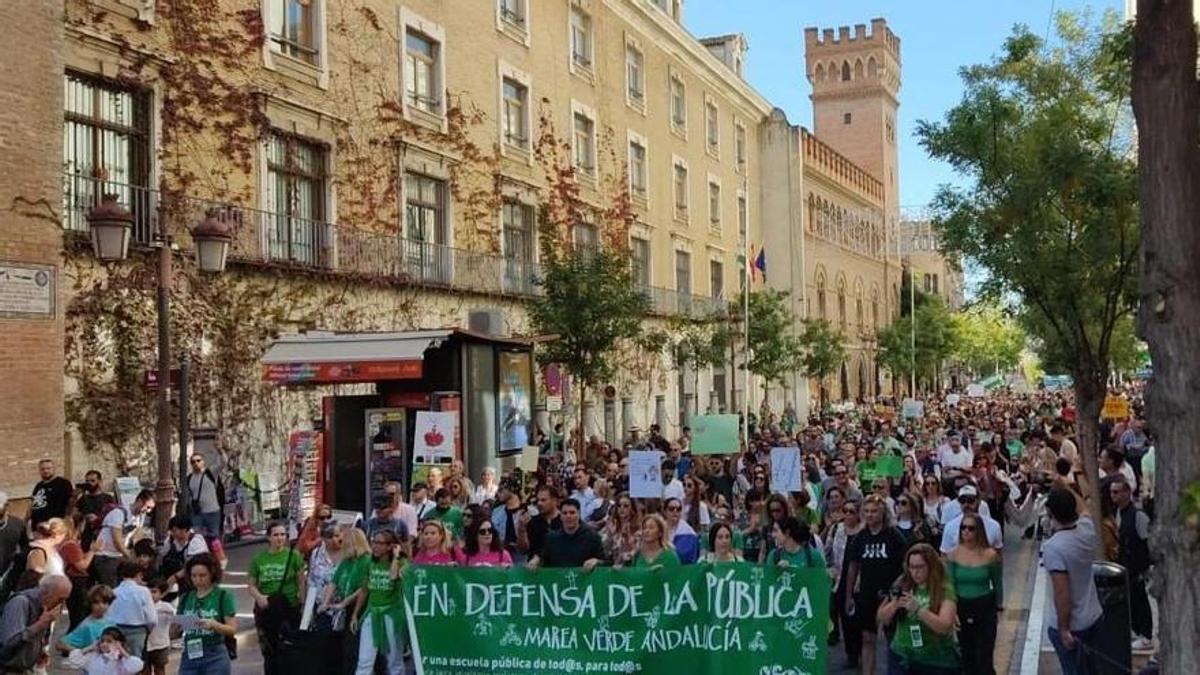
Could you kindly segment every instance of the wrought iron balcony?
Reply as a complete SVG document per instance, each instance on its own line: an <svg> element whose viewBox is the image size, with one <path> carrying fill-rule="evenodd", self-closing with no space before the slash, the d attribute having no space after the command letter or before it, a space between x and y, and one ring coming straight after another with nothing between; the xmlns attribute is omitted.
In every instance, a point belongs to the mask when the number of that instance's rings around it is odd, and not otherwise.
<svg viewBox="0 0 1200 675"><path fill-rule="evenodd" d="M185 248L192 246L188 230L211 212L231 225L235 236L229 255L236 264L281 267L390 280L434 288L517 297L533 297L542 293L535 281L541 274L540 265L533 260L453 247L440 243L403 238L398 232L372 231L329 222L170 193L78 175L64 175L63 228L69 231L87 232L87 213L106 194L116 195L119 203L134 215L133 245L148 246L163 229ZM654 287L646 287L653 315L682 315L697 319L717 318L727 312L726 300Z"/></svg>

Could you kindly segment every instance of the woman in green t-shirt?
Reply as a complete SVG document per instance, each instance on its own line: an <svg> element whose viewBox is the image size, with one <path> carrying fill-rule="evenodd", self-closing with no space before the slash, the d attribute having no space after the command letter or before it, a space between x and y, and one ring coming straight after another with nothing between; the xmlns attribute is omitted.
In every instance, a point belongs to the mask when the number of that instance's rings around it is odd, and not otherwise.
<svg viewBox="0 0 1200 675"><path fill-rule="evenodd" d="M233 594L227 590L219 587L222 571L220 564L207 552L193 557L185 563L184 572L192 583L193 588L182 596L179 602L178 617L199 617L192 629L183 632L184 647L179 668L180 675L230 675L231 663L224 639L237 635L236 609Z"/></svg>
<svg viewBox="0 0 1200 675"><path fill-rule="evenodd" d="M359 637L350 631L348 618L360 594L364 579L371 562L370 546L364 532L358 528L349 528L344 531L343 556L335 570L330 582L325 585L318 611L318 626L325 625L342 636L340 662L343 667L341 672L352 672L357 662Z"/></svg>
<svg viewBox="0 0 1200 675"><path fill-rule="evenodd" d="M775 522L772 527L772 534L775 546L766 557L765 565L770 566L825 569L825 560L822 551L813 545L812 535L807 522L802 522L795 516L789 516Z"/></svg>
<svg viewBox="0 0 1200 675"><path fill-rule="evenodd" d="M264 659L264 672L268 675L280 675L278 658L280 638L285 625L298 626L300 618L299 608L304 594L305 578L305 563L300 553L289 546L287 525L281 521L273 521L267 526L268 540L268 550L261 552L253 560L248 571L248 591L255 603L254 609L255 625Z"/></svg>
<svg viewBox="0 0 1200 675"><path fill-rule="evenodd" d="M675 552L672 543L666 536L667 526L663 517L657 514L648 514L642 519L641 538L641 544L631 563L631 567L677 567L681 564L678 556Z"/></svg>
<svg viewBox="0 0 1200 675"><path fill-rule="evenodd" d="M927 543L917 543L909 549L905 557L905 571L877 611L877 620L882 625L896 620L896 630L889 649L889 673L902 673L914 675L955 675L960 672L960 657L955 637L956 603L954 588L948 579L938 553Z"/></svg>
<svg viewBox="0 0 1200 675"><path fill-rule="evenodd" d="M360 631L359 648L356 675L372 675L377 653L385 652L388 675L400 675L403 671L403 641L405 620L401 581L402 567L406 560L394 530L380 530L372 535L370 543L372 555L356 599L350 625L352 632Z"/></svg>

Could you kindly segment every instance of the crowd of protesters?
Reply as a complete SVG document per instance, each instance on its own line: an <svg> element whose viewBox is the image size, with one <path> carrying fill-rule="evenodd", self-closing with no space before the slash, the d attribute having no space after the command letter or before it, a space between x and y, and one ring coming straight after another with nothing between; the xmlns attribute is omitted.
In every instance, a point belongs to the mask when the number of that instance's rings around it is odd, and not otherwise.
<svg viewBox="0 0 1200 675"><path fill-rule="evenodd" d="M1043 559L1054 589L1055 615L1049 633L1065 673L1086 672L1101 611L1090 572L1097 536L1108 556L1130 570L1135 647L1149 647L1154 633L1145 585L1154 465L1153 437L1140 421L1140 398L1134 390L1131 419L1102 424L1101 476L1085 477L1075 432L1076 413L1068 392L927 397L921 417L907 419L887 400L832 410L801 423L789 409L777 417L766 409L744 421L750 444L726 455L692 454L690 430L668 440L655 425L646 434L634 427L616 447L593 438L577 453L574 439L542 436L537 472L483 470L473 483L460 461L434 470L407 490L393 482L370 510L361 528L334 524L331 507L319 504L292 541L285 523L268 525L268 546L250 563L248 586L267 674L281 673L284 635L299 626L331 637L333 669L342 673L403 672L407 649L400 591L408 565L622 568L755 564L823 569L831 579L829 630L832 662L875 673L877 641L886 641L889 673L993 673L999 617L1004 607L1004 535L1044 538ZM48 636L47 616L66 603L71 631L54 648L97 672L161 671L173 637L182 639L181 673L229 673L236 629L232 595L220 587L222 563L210 550L217 482L207 489L202 461L193 468L193 516L176 516L162 546L138 534L155 503L146 490L126 509L103 497L100 475L90 471L81 491L56 480L53 465L44 464L31 520L33 539L25 541L26 524L6 514L0 524L0 565L24 555L19 591L5 608L0 627L0 656ZM629 497L629 452L661 451L662 499ZM803 463L803 490L781 491L771 486L771 447L799 447ZM1084 497L1089 479L1101 483L1103 523L1093 524ZM866 474L880 457L899 457L900 475Z"/></svg>

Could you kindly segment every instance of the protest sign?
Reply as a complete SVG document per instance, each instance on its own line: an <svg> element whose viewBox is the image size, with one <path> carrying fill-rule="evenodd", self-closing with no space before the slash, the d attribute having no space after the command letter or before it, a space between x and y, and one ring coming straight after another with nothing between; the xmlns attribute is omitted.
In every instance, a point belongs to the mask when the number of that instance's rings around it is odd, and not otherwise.
<svg viewBox="0 0 1200 675"><path fill-rule="evenodd" d="M801 460L800 449L795 447L772 447L770 454L771 480L770 485L775 492L783 493L799 491L803 489L803 466Z"/></svg>
<svg viewBox="0 0 1200 675"><path fill-rule="evenodd" d="M860 479L864 484L883 477L891 478L903 476L903 457L890 456L881 456L874 460L859 462L857 466Z"/></svg>
<svg viewBox="0 0 1200 675"><path fill-rule="evenodd" d="M948 394L945 400L947 405L952 406L957 406L960 401L960 394Z"/></svg>
<svg viewBox="0 0 1200 675"><path fill-rule="evenodd" d="M979 383L976 383L967 385L966 396L973 398L977 398L984 397L986 392L984 385Z"/></svg>
<svg viewBox="0 0 1200 675"><path fill-rule="evenodd" d="M906 399L903 401L902 416L906 419L919 418L924 416L924 402L916 399Z"/></svg>
<svg viewBox="0 0 1200 675"><path fill-rule="evenodd" d="M428 464L449 463L454 459L455 449L454 439L457 433L458 412L441 412L417 411L415 429L413 441L413 454L415 463Z"/></svg>
<svg viewBox="0 0 1200 675"><path fill-rule="evenodd" d="M115 489L119 503L127 510L131 508L135 500L137 495L142 490L140 479L136 477L124 476L115 478Z"/></svg>
<svg viewBox="0 0 1200 675"><path fill-rule="evenodd" d="M739 415L719 414L717 415L698 415L693 417L690 422L692 433L691 452L696 455L707 454L730 454L738 452L740 448L739 437Z"/></svg>
<svg viewBox="0 0 1200 675"><path fill-rule="evenodd" d="M630 496L634 498L647 498L660 499L663 494L663 485L661 477L661 466L663 455L662 451L652 450L645 451L629 451L629 488Z"/></svg>
<svg viewBox="0 0 1200 675"><path fill-rule="evenodd" d="M520 456L517 464L523 473L533 473L537 471L540 452L539 446L525 446Z"/></svg>
<svg viewBox="0 0 1200 675"><path fill-rule="evenodd" d="M1130 416L1130 405L1128 401L1118 396L1109 394L1105 399L1101 415L1102 419L1123 420Z"/></svg>
<svg viewBox="0 0 1200 675"><path fill-rule="evenodd" d="M778 568L743 564L726 566L696 565L667 569L599 568L587 573L574 569L409 567L404 578L406 614L415 668L418 675L527 675L531 673L671 673L685 666L690 674L826 673L829 579L824 569Z"/></svg>

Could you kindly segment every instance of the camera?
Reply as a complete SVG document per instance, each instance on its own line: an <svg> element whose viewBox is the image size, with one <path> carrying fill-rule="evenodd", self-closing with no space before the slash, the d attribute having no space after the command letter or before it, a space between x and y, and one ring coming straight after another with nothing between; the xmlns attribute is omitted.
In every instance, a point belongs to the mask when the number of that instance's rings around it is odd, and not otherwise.
<svg viewBox="0 0 1200 675"><path fill-rule="evenodd" d="M897 586L892 586L885 590L880 590L878 593L878 597L882 600L896 600L903 596L904 590Z"/></svg>

